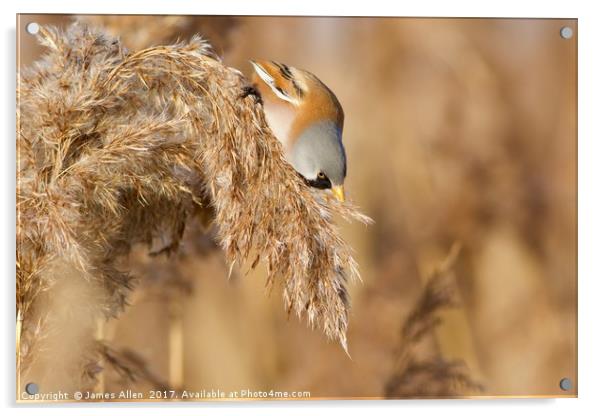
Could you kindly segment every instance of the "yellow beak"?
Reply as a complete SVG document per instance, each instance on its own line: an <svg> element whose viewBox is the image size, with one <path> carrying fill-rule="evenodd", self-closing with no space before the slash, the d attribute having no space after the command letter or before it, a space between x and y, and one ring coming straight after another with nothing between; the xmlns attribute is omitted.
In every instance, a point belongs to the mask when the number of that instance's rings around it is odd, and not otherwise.
<svg viewBox="0 0 602 416"><path fill-rule="evenodd" d="M345 200L345 195L343 186L333 186L332 189L332 191L334 195L339 201L344 202Z"/></svg>

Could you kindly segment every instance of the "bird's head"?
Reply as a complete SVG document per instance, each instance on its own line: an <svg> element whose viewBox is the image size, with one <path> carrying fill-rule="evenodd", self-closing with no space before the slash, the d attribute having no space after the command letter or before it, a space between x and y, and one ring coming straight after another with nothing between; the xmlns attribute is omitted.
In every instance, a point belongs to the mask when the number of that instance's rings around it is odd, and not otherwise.
<svg viewBox="0 0 602 416"><path fill-rule="evenodd" d="M347 170L345 150L342 141L344 115L341 105L333 92L314 75L309 72L272 61L251 61L255 72L253 79L255 86L262 98L267 121L277 138L282 142L287 159L310 186L322 189L331 189L337 199L344 201L344 182Z"/></svg>

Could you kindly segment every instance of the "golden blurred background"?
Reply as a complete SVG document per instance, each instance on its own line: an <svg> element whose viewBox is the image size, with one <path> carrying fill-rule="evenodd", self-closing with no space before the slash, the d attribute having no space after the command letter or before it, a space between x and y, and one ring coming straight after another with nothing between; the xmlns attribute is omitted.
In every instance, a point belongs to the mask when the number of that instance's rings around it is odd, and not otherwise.
<svg viewBox="0 0 602 416"><path fill-rule="evenodd" d="M577 20L501 19L143 16L84 16L30 15L21 18L19 32L30 22L67 26L74 18L104 27L132 50L188 38L196 32L207 38L226 64L250 75L249 58L270 59L312 71L336 93L346 113L344 136L349 166L346 187L349 197L376 222L371 226L341 222L342 234L355 250L363 282L352 283L349 340L350 359L339 346L285 312L277 289L267 294L262 268L247 274L237 269L228 279L228 266L211 239L211 232L200 233L201 227L190 226L180 252L168 258L148 256L142 247L133 254L129 265L140 280L121 319L100 326L98 337L110 345L111 353L139 369L134 381L110 366L98 376L101 391L169 386L190 389L310 391L313 398L383 397L394 372L401 337L400 328L417 302L430 275L455 244L462 246L453 270L459 305L440 311L441 321L415 349L423 362L460 362L479 389L425 389L412 380L394 396L457 395L576 395L576 317L577 299L576 156ZM19 67L29 66L43 51L31 36L22 34ZM564 40L558 35L562 26L571 26L576 36ZM558 386L563 376L573 380L573 388L563 393Z"/></svg>

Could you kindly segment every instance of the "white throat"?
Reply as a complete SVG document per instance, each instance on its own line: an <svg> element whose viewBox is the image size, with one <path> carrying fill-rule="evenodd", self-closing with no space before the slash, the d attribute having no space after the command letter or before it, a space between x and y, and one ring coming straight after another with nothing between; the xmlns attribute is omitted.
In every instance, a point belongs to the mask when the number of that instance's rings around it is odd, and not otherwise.
<svg viewBox="0 0 602 416"><path fill-rule="evenodd" d="M272 105L266 104L265 112L266 120L270 128L276 137L283 145L285 152L289 151L292 144L289 139L289 134L295 115L294 109L281 105Z"/></svg>

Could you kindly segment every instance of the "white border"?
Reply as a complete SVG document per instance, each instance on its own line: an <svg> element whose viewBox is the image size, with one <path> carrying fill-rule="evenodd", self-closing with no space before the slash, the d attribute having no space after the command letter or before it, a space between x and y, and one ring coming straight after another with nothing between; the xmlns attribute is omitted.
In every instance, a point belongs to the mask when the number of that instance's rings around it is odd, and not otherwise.
<svg viewBox="0 0 602 416"><path fill-rule="evenodd" d="M15 13L120 13L143 14L244 14L349 15L448 16L475 17L554 17L579 18L579 291L579 399L545 400L524 399L506 400L457 400L382 402L361 401L341 402L198 403L176 407L172 405L145 406L144 413L152 415L164 415L166 411L181 414L239 414L243 411L252 415L277 414L329 414L340 411L351 414L363 414L376 411L380 414L417 413L455 415L479 414L506 415L510 412L553 415L588 414L602 407L597 399L600 383L602 350L599 321L602 290L602 271L600 266L602 201L600 197L602 170L600 99L602 93L600 80L602 72L600 45L602 21L593 1L560 1L532 2L510 0L491 2L461 0L445 1L397 2L381 0L354 3L307 0L295 2L251 0L235 1L172 0L168 2L109 0L90 2L59 0L38 0L9 4L2 2L3 49L1 114L4 134L1 153L3 158L1 187L2 231L3 300L2 339L2 406L14 406L14 290L15 148ZM60 407L37 406L20 410L29 413L45 412L51 415L81 414L83 408L74 406ZM135 404L117 407L111 406L110 413L131 414ZM93 405L84 410L91 414L106 415L106 405ZM11 408L6 414L12 414L20 409Z"/></svg>

